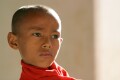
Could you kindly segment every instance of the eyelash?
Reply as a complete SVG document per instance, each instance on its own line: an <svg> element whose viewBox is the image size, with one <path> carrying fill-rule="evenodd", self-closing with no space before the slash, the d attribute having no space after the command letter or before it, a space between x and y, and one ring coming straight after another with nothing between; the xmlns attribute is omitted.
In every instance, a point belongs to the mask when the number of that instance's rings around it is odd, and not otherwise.
<svg viewBox="0 0 120 80"><path fill-rule="evenodd" d="M41 37L42 36L41 33L33 33L32 35L37 37ZM50 37L53 39L58 39L59 37L59 35L55 34Z"/></svg>
<svg viewBox="0 0 120 80"><path fill-rule="evenodd" d="M32 35L37 37L41 37L41 33L33 33Z"/></svg>

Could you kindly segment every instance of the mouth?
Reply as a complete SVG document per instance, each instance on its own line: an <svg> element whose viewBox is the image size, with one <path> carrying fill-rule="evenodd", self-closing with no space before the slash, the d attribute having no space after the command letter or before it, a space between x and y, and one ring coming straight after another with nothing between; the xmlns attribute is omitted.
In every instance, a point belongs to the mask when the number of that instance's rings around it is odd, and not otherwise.
<svg viewBox="0 0 120 80"><path fill-rule="evenodd" d="M53 55L52 54L51 52L50 52L41 52L40 56L48 57Z"/></svg>

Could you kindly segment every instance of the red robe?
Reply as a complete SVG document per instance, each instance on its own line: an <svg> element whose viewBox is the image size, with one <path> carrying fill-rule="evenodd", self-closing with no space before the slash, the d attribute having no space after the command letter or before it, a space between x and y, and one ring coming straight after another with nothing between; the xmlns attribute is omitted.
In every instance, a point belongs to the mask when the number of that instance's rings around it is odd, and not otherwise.
<svg viewBox="0 0 120 80"><path fill-rule="evenodd" d="M67 72L64 70L66 69L64 69L55 62L53 62L53 63L50 67L49 69L45 69L37 67L27 64L22 61L21 62L22 67L22 71L21 75L20 80L76 80L74 78L70 77L69 76Z"/></svg>

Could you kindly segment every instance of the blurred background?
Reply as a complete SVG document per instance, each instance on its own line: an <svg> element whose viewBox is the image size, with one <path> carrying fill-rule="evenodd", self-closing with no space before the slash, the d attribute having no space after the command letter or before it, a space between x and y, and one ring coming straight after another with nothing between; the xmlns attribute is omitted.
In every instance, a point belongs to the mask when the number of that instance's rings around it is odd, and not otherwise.
<svg viewBox="0 0 120 80"><path fill-rule="evenodd" d="M18 51L16 51L10 48L7 42L7 35L11 30L11 22L12 16L16 10L20 7L24 5L37 4L41 4L49 6L57 11L62 21L62 36L64 39L60 52L56 61L62 66L69 72L70 76L80 79L87 80L120 80L120 28L120 1L118 0L0 0L0 52L0 80L19 80L21 69L20 61L21 59Z"/></svg>

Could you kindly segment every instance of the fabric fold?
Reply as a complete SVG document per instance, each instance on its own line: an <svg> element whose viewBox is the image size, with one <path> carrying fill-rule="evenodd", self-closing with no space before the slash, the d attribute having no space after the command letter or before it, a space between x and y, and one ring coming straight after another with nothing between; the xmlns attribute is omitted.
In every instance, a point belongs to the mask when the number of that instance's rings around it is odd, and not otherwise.
<svg viewBox="0 0 120 80"><path fill-rule="evenodd" d="M55 62L53 62L51 66L48 68L41 68L27 64L22 61L21 62L22 67L22 71L21 75L20 80L76 80L74 78L70 77L69 76L66 70L64 69Z"/></svg>

